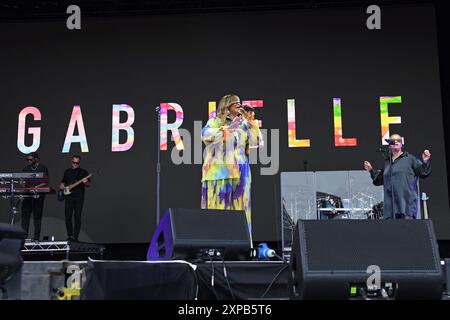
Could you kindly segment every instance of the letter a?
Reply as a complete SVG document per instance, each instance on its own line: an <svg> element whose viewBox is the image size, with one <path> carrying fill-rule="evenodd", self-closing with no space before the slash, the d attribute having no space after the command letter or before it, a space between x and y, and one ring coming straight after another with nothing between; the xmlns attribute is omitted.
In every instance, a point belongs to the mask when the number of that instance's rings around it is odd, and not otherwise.
<svg viewBox="0 0 450 320"><path fill-rule="evenodd" d="M68 5L66 12L68 14L72 14L67 18L66 23L66 25L69 30L73 30L75 29L80 30L81 28L81 10L79 6L75 5L70 5L69 7Z"/></svg>
<svg viewBox="0 0 450 320"><path fill-rule="evenodd" d="M369 14L373 14L367 18L366 25L369 30L380 29L381 29L381 10L379 6L375 5L371 5L367 8L366 13Z"/></svg>

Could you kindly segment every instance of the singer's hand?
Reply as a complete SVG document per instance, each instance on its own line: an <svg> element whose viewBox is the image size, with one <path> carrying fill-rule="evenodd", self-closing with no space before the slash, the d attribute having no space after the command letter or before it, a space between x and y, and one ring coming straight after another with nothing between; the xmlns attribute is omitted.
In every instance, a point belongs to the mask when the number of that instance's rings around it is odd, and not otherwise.
<svg viewBox="0 0 450 320"><path fill-rule="evenodd" d="M422 158L424 163L427 163L431 157L431 155L430 151L426 149L426 151L425 149L422 155Z"/></svg>
<svg viewBox="0 0 450 320"><path fill-rule="evenodd" d="M234 124L239 124L244 120L242 115L238 115L240 116L235 116L232 122L232 126Z"/></svg>
<svg viewBox="0 0 450 320"><path fill-rule="evenodd" d="M252 124L254 120L255 112L250 112L249 114L249 118L247 120Z"/></svg>
<svg viewBox="0 0 450 320"><path fill-rule="evenodd" d="M65 186L64 183L60 183L59 189L62 190L66 187Z"/></svg>
<svg viewBox="0 0 450 320"><path fill-rule="evenodd" d="M366 161L364 161L364 169L369 172L373 170L372 165L371 166L370 162Z"/></svg>

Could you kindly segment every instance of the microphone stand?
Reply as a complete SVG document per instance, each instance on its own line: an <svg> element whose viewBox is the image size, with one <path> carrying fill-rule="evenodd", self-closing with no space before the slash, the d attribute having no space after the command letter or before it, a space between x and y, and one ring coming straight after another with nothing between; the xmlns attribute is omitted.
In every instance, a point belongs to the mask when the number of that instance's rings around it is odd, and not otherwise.
<svg viewBox="0 0 450 320"><path fill-rule="evenodd" d="M392 150L390 145L388 146L389 152L389 156L390 168L389 175L390 179L391 197L391 205L392 215L392 219L396 219L396 217L394 211L394 195L392 178L393 162L393 155Z"/></svg>
<svg viewBox="0 0 450 320"><path fill-rule="evenodd" d="M160 106L155 107L155 111L157 114L158 125L157 126L157 157L156 176L157 174L156 181L156 198L157 196L156 203L156 226L160 225L159 224L160 216L160 174L161 170L160 161L160 133L161 123Z"/></svg>
<svg viewBox="0 0 450 320"><path fill-rule="evenodd" d="M12 226L15 222L15 218L17 213L19 213L18 207L20 203L20 196L17 196L18 200L16 202L15 189L14 185L17 181L13 178L4 184L9 184L9 190L8 190L10 197L10 209L11 219L10 223Z"/></svg>
<svg viewBox="0 0 450 320"><path fill-rule="evenodd" d="M14 204L14 179L12 178L11 177L9 189L10 195L10 199L11 217L11 224L14 224L15 220L16 208Z"/></svg>

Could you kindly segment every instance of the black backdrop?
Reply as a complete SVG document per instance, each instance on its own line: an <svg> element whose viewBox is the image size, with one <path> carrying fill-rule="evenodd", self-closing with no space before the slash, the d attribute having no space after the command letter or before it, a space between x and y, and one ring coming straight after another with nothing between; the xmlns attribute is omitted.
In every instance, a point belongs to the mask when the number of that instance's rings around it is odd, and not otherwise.
<svg viewBox="0 0 450 320"><path fill-rule="evenodd" d="M61 153L73 105L81 105L90 152L82 154L83 167L89 170L100 168L102 173L95 178L86 199L81 240L100 242L148 242L155 226L156 126L155 106L162 102L177 102L185 109L183 127L193 132L193 120L207 120L208 103L229 92L236 92L244 99L264 99L264 108L257 111L265 129L280 129L280 171L302 170L305 159L310 170L336 170L361 169L365 158L380 166L381 158L374 152L380 143L379 96L402 96L403 102L391 107L390 114L402 116L402 125L391 125L391 131L405 135L408 150L418 156L426 146L433 154L433 175L421 183L421 188L430 195L429 208L440 239L450 239L448 200L434 9L431 5L382 8L382 30L367 30L365 8L348 8L250 13L235 13L84 19L81 31L67 31L64 21L2 23L0 33L0 40L4 49L0 51L1 123L2 129L0 171L18 171L23 167L25 156L17 150L17 116L22 107L33 105L42 112L40 153L43 163L49 166L52 186L56 188L63 171L69 165L70 153L80 153L79 145L73 145L69 154ZM170 207L200 207L201 165L172 165L169 151L162 152L161 210ZM258 164L253 169L253 226L255 240L274 240L278 238L279 175L260 176ZM134 125L135 145L127 152L111 152L111 130L112 104L126 103L134 108L136 119ZM43 233L65 237L63 206L50 196L46 201ZM344 137L358 137L358 147L334 147L332 100L336 97L342 98ZM311 138L311 148L287 148L287 99L296 99L297 138ZM8 220L8 202L1 201L0 220Z"/></svg>

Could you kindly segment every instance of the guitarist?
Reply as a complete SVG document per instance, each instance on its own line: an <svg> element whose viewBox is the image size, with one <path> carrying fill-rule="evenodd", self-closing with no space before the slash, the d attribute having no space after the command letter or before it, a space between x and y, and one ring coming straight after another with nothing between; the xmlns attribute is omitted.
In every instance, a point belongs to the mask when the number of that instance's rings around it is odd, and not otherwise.
<svg viewBox="0 0 450 320"><path fill-rule="evenodd" d="M65 187L82 180L82 182L72 189L70 194L65 197L65 219L68 238L68 241L78 241L79 234L81 229L81 216L84 199L85 187L90 185L90 180L88 177L88 172L80 167L81 156L73 154L71 162L71 168L65 170L63 177L60 184L60 188L62 191ZM74 216L75 228L73 227L72 216Z"/></svg>
<svg viewBox="0 0 450 320"><path fill-rule="evenodd" d="M21 225L27 234L28 238L28 233L31 213L33 213L34 229L34 235L33 239L38 242L40 238L42 216L45 198L45 194L41 194L34 198L24 198L22 204L22 216ZM49 178L49 174L48 170L46 166L40 163L39 155L36 151L27 155L26 159L28 164L23 168L23 172L32 173L44 172L44 181L39 182L35 182L39 185L31 185L27 184L26 187L43 187L48 185Z"/></svg>

